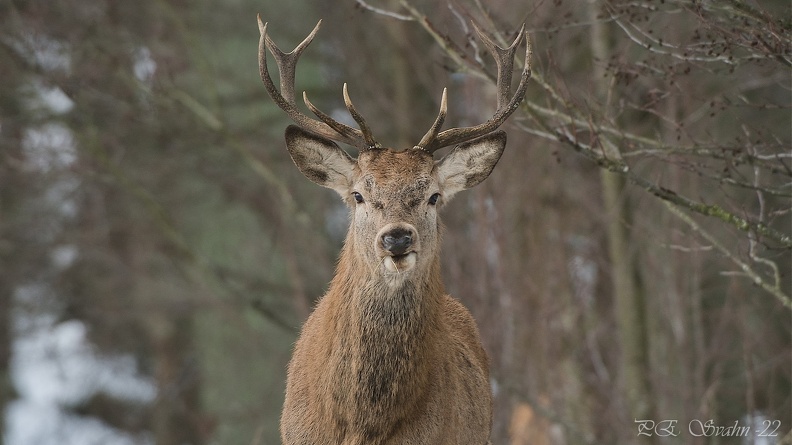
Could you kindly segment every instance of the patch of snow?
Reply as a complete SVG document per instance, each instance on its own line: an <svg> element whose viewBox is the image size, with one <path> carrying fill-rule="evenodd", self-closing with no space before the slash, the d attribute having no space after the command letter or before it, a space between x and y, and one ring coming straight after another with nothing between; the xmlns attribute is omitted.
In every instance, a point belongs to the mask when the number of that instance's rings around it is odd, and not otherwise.
<svg viewBox="0 0 792 445"><path fill-rule="evenodd" d="M73 164L78 159L73 134L67 127L59 123L48 123L35 128L27 128L24 133L22 144L28 163L34 169L45 173L55 169L65 168Z"/></svg>
<svg viewBox="0 0 792 445"><path fill-rule="evenodd" d="M60 215L65 218L73 218L77 216L78 210L78 205L73 197L78 190L81 184L79 179L72 177L67 178L61 178L53 183L44 196L49 203L51 207L58 210Z"/></svg>
<svg viewBox="0 0 792 445"><path fill-rule="evenodd" d="M50 71L58 70L68 72L71 68L71 59L68 46L62 42L53 39L41 34L29 33L20 40L12 43L12 46L16 49L18 53L45 70Z"/></svg>
<svg viewBox="0 0 792 445"><path fill-rule="evenodd" d="M123 354L99 355L87 338L88 328L82 321L74 320L58 322L54 314L59 312L59 306L50 288L42 283L17 287L14 295L15 305L13 315L14 336L10 366L10 378L20 398L7 405L5 443L11 445L145 445L154 443L148 435L133 435L108 426L98 419L70 414L64 407L75 406L100 393L135 404L152 404L158 393L153 379L140 375L135 357ZM75 254L67 249L57 254L68 260Z"/></svg>
<svg viewBox="0 0 792 445"><path fill-rule="evenodd" d="M149 82L155 74L157 65L151 54L151 51L146 47L140 47L136 53L133 67L133 71L136 78L142 82Z"/></svg>
<svg viewBox="0 0 792 445"><path fill-rule="evenodd" d="M4 439L8 445L150 445L155 442L149 434L132 435L108 426L97 419L68 414L64 413L54 405L43 403L38 403L28 400L17 400L8 405L6 411L6 429Z"/></svg>
<svg viewBox="0 0 792 445"><path fill-rule="evenodd" d="M22 398L38 403L51 403L61 405L74 405L86 400L100 392L125 400L140 403L150 403L156 396L156 388L153 382L138 375L135 358L128 356L102 357L97 355L86 338L87 328L82 321L71 320L24 333L16 338L13 345L13 357L11 363L11 377L17 391Z"/></svg>
<svg viewBox="0 0 792 445"><path fill-rule="evenodd" d="M41 108L45 109L49 112L56 114L62 114L71 111L74 107L74 102L58 87L49 87L40 82L34 82L34 90L36 95L31 101L30 106L33 108Z"/></svg>
<svg viewBox="0 0 792 445"><path fill-rule="evenodd" d="M71 266L78 257L78 250L76 246L72 245L63 245L54 248L50 253L50 258L54 267L59 270L64 270Z"/></svg>

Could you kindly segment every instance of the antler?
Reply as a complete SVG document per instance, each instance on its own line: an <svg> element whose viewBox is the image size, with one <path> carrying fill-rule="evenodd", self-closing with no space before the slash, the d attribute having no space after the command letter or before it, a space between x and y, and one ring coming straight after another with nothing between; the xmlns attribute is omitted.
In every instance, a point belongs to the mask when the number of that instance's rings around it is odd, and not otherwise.
<svg viewBox="0 0 792 445"><path fill-rule="evenodd" d="M363 118L353 106L348 94L346 83L343 88L345 104L352 117L360 125L360 130L348 126L335 120L315 107L307 98L307 93L303 92L303 99L306 105L321 121L314 120L298 110L296 105L294 88L296 67L300 55L311 42L320 28L321 19L308 36L291 52L285 53L279 49L267 34L267 23L262 22L259 14L257 18L260 35L258 58L261 78L269 95L278 106L296 123L301 127L325 138L351 145L363 150L379 146L373 137L370 129ZM272 53L278 67L280 80L280 91L274 84L267 67L267 49Z"/></svg>
<svg viewBox="0 0 792 445"><path fill-rule="evenodd" d="M447 113L447 101L446 92L444 88L439 113L434 123L415 148L432 153L440 148L461 143L489 133L497 129L517 108L525 95L528 80L531 75L531 62L532 50L530 40L523 25L513 43L507 48L501 48L486 35L473 23L476 32L496 61L497 69L497 110L489 120L477 126L457 128L439 131ZM514 95L510 97L512 73L515 53L524 37L526 41L526 50L524 66L521 76L520 82Z"/></svg>

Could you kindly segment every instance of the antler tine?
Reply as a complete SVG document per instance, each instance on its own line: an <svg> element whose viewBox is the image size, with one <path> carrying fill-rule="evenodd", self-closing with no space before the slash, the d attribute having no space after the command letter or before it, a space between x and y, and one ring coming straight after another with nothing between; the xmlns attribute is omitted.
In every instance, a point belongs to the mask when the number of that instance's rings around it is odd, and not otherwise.
<svg viewBox="0 0 792 445"><path fill-rule="evenodd" d="M322 121L338 133L346 137L353 138L358 138L362 135L366 145L362 147L367 149L381 147L373 138L370 128L367 124L362 116L354 107L348 94L346 82L343 87L343 93L346 106L350 114L360 127L360 131L336 121L331 117L314 106L309 100L306 92L303 93L303 99L307 107Z"/></svg>
<svg viewBox="0 0 792 445"><path fill-rule="evenodd" d="M275 57L279 72L281 94L288 103L295 104L295 93L294 88L295 82L296 66L300 56L312 41L321 26L322 20L319 20L313 29L294 50L289 53L285 53L279 49L272 39L266 33L266 28L267 24L264 24L264 32L262 33L265 38L266 46L273 55Z"/></svg>
<svg viewBox="0 0 792 445"><path fill-rule="evenodd" d="M363 136L369 148L380 147L380 145L374 140L372 132L362 116L355 108L348 94L347 83L344 83L343 88L343 95L346 106L350 114L359 126Z"/></svg>
<svg viewBox="0 0 792 445"><path fill-rule="evenodd" d="M348 126L337 121L327 114L318 109L308 98L307 92L303 92L303 100L306 105L311 111L315 115L325 124L331 128L342 137L351 139L360 140L361 138L361 131ZM364 145L357 143L356 145L363 149L368 148L368 144ZM361 139L365 141L365 138Z"/></svg>
<svg viewBox="0 0 792 445"><path fill-rule="evenodd" d="M501 48L472 21L473 27L481 40L495 59L498 73L497 84L498 91L497 104L499 110L508 100L511 87L511 83L514 61L514 56L519 45L522 41L524 36L525 24L522 25L517 36L511 45L506 48Z"/></svg>
<svg viewBox="0 0 792 445"><path fill-rule="evenodd" d="M435 121L428 131L423 137L415 148L415 149L426 150L426 147L430 147L435 140L444 121L447 114L447 88L444 88L442 93L440 109L437 117Z"/></svg>
<svg viewBox="0 0 792 445"><path fill-rule="evenodd" d="M497 72L497 89L498 93L497 104L497 109L492 118L481 124L473 127L452 128L441 132L431 139L422 149L431 153L443 147L467 141L494 131L515 111L524 97L527 87L527 81L531 76L531 63L532 49L530 39L526 32L524 23L514 41L508 48L502 48L496 44L474 24L474 27L487 48L496 60ZM514 55L524 37L526 42L526 49L524 65L519 84L514 94L510 95Z"/></svg>
<svg viewBox="0 0 792 445"><path fill-rule="evenodd" d="M351 145L363 149L367 148L370 135L366 137L363 132L338 122L334 120L314 107L307 99L304 93L304 99L310 110L320 118L321 122L311 118L299 111L296 106L294 89L296 66L302 52L309 45L320 28L321 19L308 36L292 51L288 53L282 52L267 34L267 23L262 22L259 14L257 20L260 33L260 39L258 53L260 76L270 97L291 119L301 127L326 138ZM275 85L269 73L267 65L267 49L271 52L276 61L278 67L280 80L280 91Z"/></svg>

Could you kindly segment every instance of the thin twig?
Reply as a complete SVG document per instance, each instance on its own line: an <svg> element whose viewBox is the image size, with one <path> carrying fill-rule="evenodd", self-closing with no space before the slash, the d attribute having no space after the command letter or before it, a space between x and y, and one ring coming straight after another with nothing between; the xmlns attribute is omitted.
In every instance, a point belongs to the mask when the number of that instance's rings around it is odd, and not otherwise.
<svg viewBox="0 0 792 445"><path fill-rule="evenodd" d="M363 0L356 0L357 5L361 7L362 9L381 15L398 20L403 21L413 21L417 20L414 17L403 15L390 11L372 6L367 3Z"/></svg>
<svg viewBox="0 0 792 445"><path fill-rule="evenodd" d="M453 61L462 72L487 80L494 80L494 76L489 76L479 64L470 63L470 58L456 46L450 38L441 34L425 15L421 14L415 7L405 0L399 2L424 29Z"/></svg>
<svg viewBox="0 0 792 445"><path fill-rule="evenodd" d="M774 280L774 285L777 289L780 285L781 281L779 270L777 264L769 259L760 257L756 252L757 242L755 234L749 234L749 256L753 261L769 267L773 274ZM759 186L761 171L757 166L754 166L754 185L756 188L757 201L759 205L758 214L758 221L764 223L766 216L764 193ZM743 125L743 129L750 141L750 135L747 128ZM756 149L750 144L748 149L755 155Z"/></svg>
<svg viewBox="0 0 792 445"><path fill-rule="evenodd" d="M782 291L778 282L772 285L766 281L748 264L744 262L728 249L710 233L704 229L692 218L675 205L667 201L663 202L670 211L706 240L740 268L740 270L758 286L774 296L785 306L792 310L792 299Z"/></svg>

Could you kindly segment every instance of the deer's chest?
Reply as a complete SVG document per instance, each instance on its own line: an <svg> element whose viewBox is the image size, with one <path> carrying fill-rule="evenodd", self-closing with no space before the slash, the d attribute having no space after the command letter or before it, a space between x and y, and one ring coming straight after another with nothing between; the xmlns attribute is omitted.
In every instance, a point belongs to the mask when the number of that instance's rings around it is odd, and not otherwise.
<svg viewBox="0 0 792 445"><path fill-rule="evenodd" d="M384 434L388 427L386 423L394 421L394 414L410 409L420 398L429 373L428 365L427 336L426 309L420 296L408 287L390 295L381 295L361 300L355 311L355 316L342 328L346 331L336 338L350 348L343 348L333 377L334 399L338 404L338 415L353 424L366 426L372 434L379 432Z"/></svg>

